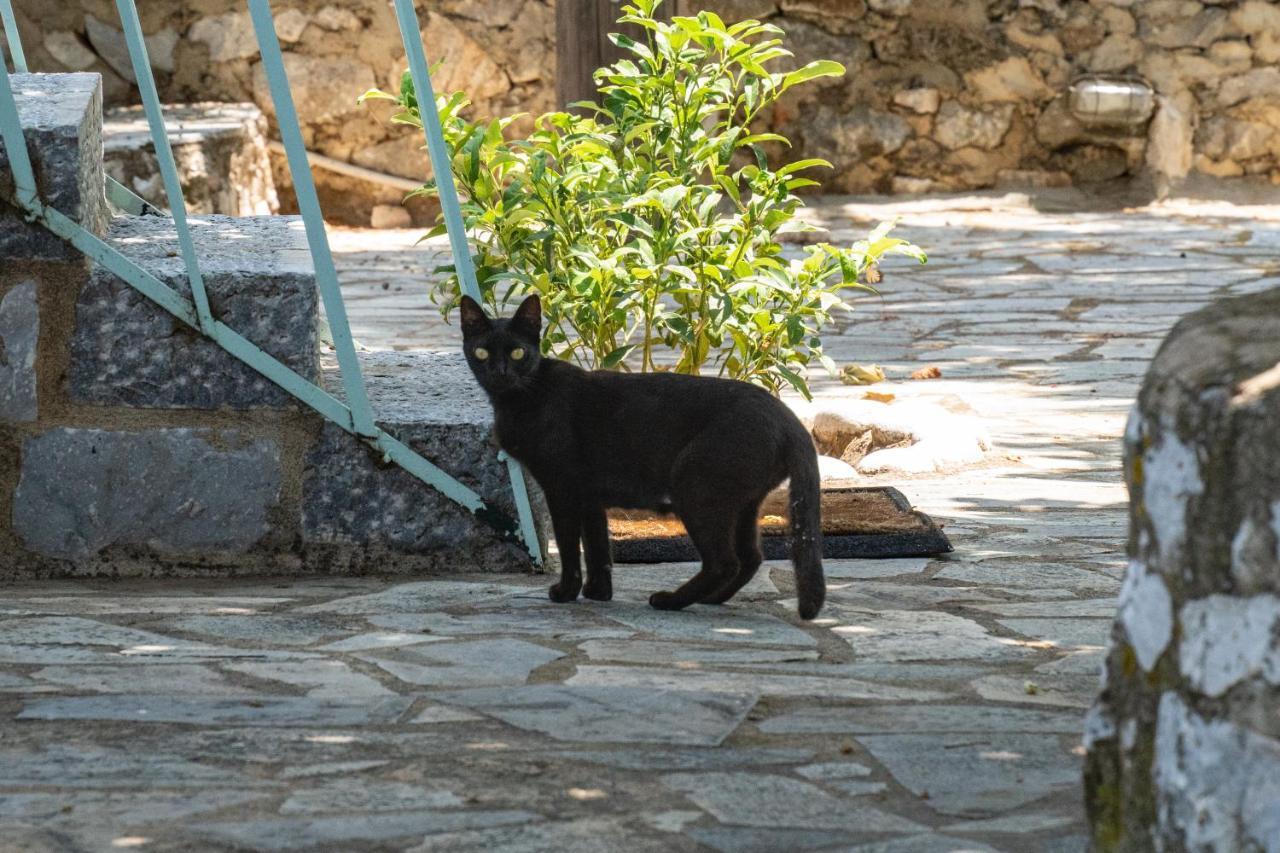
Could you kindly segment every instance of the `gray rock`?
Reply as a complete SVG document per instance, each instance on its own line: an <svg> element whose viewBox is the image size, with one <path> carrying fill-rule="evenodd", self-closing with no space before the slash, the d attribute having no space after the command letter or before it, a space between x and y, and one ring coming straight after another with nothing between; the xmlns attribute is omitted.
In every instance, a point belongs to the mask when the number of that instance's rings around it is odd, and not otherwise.
<svg viewBox="0 0 1280 853"><path fill-rule="evenodd" d="M256 698L223 699L175 695L114 695L54 698L28 703L16 718L26 720L127 721L133 723L231 724L253 726L286 726L317 725L336 726L386 724L396 721L413 702L407 698L364 699L335 701L296 697L260 696Z"/></svg>
<svg viewBox="0 0 1280 853"><path fill-rule="evenodd" d="M600 610L608 618L660 639L687 642L712 642L809 648L816 647L816 640L803 630L775 617L746 606L698 607L676 612L658 612L644 604L628 602L614 602Z"/></svg>
<svg viewBox="0 0 1280 853"><path fill-rule="evenodd" d="M36 357L39 328L39 317L36 282L27 280L12 288L0 298L0 421L34 421L37 417Z"/></svg>
<svg viewBox="0 0 1280 853"><path fill-rule="evenodd" d="M816 150L832 151L847 157L868 158L892 153L900 149L912 133L910 125L900 116L863 107L837 110L821 107L805 131L807 142Z"/></svg>
<svg viewBox="0 0 1280 853"><path fill-rule="evenodd" d="M722 853L776 853L781 850L793 851L828 850L848 841L849 835L847 831L794 829L775 829L760 827L718 826L698 827L687 830L685 834L702 844Z"/></svg>
<svg viewBox="0 0 1280 853"><path fill-rule="evenodd" d="M1017 642L993 636L975 622L953 614L930 611L889 610L877 612L846 610L829 607L823 616L831 630L851 645L861 661L989 660L1012 659L1029 656L1033 652Z"/></svg>
<svg viewBox="0 0 1280 853"><path fill-rule="evenodd" d="M70 74L12 74L11 82L41 200L97 235L105 233L110 214L105 197L104 178L100 167L102 94L99 75L89 73ZM80 252L40 225L26 223L6 206L0 209L0 261L57 260L83 261ZM0 147L0 176L10 174L9 155Z"/></svg>
<svg viewBox="0 0 1280 853"><path fill-rule="evenodd" d="M191 828L200 835L217 842L260 850L312 849L324 845L337 845L341 848L352 849L351 844L386 842L477 827L527 823L539 819L539 815L522 811L478 811L414 811L390 814L284 819L266 819L196 824Z"/></svg>
<svg viewBox="0 0 1280 853"><path fill-rule="evenodd" d="M793 748L739 748L721 746L714 748L697 749L661 747L627 748L611 748L593 751L566 751L558 754L570 759L609 767L633 770L651 770L669 772L691 770L721 770L768 765L788 765L813 759L813 750Z"/></svg>
<svg viewBox="0 0 1280 853"><path fill-rule="evenodd" d="M994 733L989 735L957 734L940 736L927 734L862 736L858 739L898 782L922 798L927 794L927 805L940 813L957 816L999 814L1051 794L1073 790L1078 783L1079 770L1057 738L1043 734Z"/></svg>
<svg viewBox="0 0 1280 853"><path fill-rule="evenodd" d="M193 24L188 32L188 37L191 41L203 44L208 48L210 61L215 63L254 57L259 53L251 19L246 12L233 12L216 16L202 17Z"/></svg>
<svg viewBox="0 0 1280 853"><path fill-rule="evenodd" d="M450 790L430 789L406 783L375 780L362 780L356 787L346 778L314 787L295 790L281 806L279 812L284 815L365 812L394 812L455 807L464 805L464 800Z"/></svg>
<svg viewBox="0 0 1280 853"><path fill-rule="evenodd" d="M1280 579L1276 559L1280 528L1280 382L1280 290L1220 301L1181 320L1156 354L1125 432L1125 471L1130 493L1129 561L1110 637L1101 691L1086 719L1085 795L1094 837L1172 849L1266 847L1280 832L1275 805L1280 799L1280 742L1274 722L1275 690L1280 668Z"/></svg>
<svg viewBox="0 0 1280 853"><path fill-rule="evenodd" d="M286 613L264 613L249 615L191 615L167 620L161 624L164 628L223 641L252 642L272 647L281 646L309 646L324 640L348 635L356 627L343 627L354 620L318 615Z"/></svg>
<svg viewBox="0 0 1280 853"><path fill-rule="evenodd" d="M646 838L616 818L593 818L550 821L518 826L477 829L463 832L452 832L429 836L419 845L409 849L409 853L455 853L459 851L493 851L497 853L606 853L618 850L640 853L666 853L674 848L669 838Z"/></svg>
<svg viewBox="0 0 1280 853"><path fill-rule="evenodd" d="M973 109L951 100L942 103L936 118L935 136L942 145L949 149L972 147L992 149L998 146L1009 129L1014 107L1007 104L986 109Z"/></svg>
<svg viewBox="0 0 1280 853"><path fill-rule="evenodd" d="M520 640L496 639L425 644L356 654L357 658L375 664L403 681L431 687L473 687L523 685L534 669L563 657L564 653Z"/></svg>
<svg viewBox="0 0 1280 853"><path fill-rule="evenodd" d="M363 108L356 103L359 96L378 85L375 75L370 67L357 59L344 57L313 56L298 52L283 53L284 66L299 119L304 126L338 120ZM255 103L270 117L276 114L263 65L259 62L253 65L252 89ZM440 92L450 90L437 85Z"/></svg>
<svg viewBox="0 0 1280 853"><path fill-rule="evenodd" d="M46 825L56 825L63 831L83 830L88 825L93 825L101 835L106 827L123 828L139 824L171 821L256 802L269 796L265 792L226 790L211 788L194 797L189 794L150 790L143 797L131 792L101 792L87 791L48 793L21 793L0 795L0 819L14 819Z"/></svg>
<svg viewBox="0 0 1280 853"><path fill-rule="evenodd" d="M977 563L948 563L933 577L986 587L1023 590L1068 589L1077 594L1102 593L1115 594L1119 589L1119 582L1110 576L1071 565L1040 562L1006 561L1002 560Z"/></svg>
<svg viewBox="0 0 1280 853"><path fill-rule="evenodd" d="M699 647L653 641L629 639L594 639L581 645L582 650L592 661L610 661L656 665L680 665L685 664L728 665L806 660L816 660L819 652L809 649L778 650L736 646L727 648Z"/></svg>
<svg viewBox="0 0 1280 853"><path fill-rule="evenodd" d="M833 698L899 701L924 701L945 698L947 694L934 691L898 687L844 678L830 678L755 672L722 672L694 669L662 669L654 667L630 667L579 665L576 673L565 683L576 686L638 687L653 690L686 690L715 692L756 691L763 695L776 696L800 696L821 695Z"/></svg>
<svg viewBox="0 0 1280 853"><path fill-rule="evenodd" d="M792 827L806 829L842 829L868 833L901 833L923 829L918 824L867 805L840 801L810 783L770 774L746 773L691 773L662 776L663 784L680 792L723 823L765 828Z"/></svg>
<svg viewBox="0 0 1280 853"><path fill-rule="evenodd" d="M13 529L28 548L42 555L81 561L111 546L138 546L162 555L240 553L257 543L268 531L269 514L279 502L282 480L280 450L272 441L250 437L236 430L155 429L137 432L56 428L25 441L21 477L14 495Z"/></svg>
<svg viewBox="0 0 1280 853"><path fill-rule="evenodd" d="M922 834L841 848L843 853L1000 853L996 849L980 842L951 837L934 833Z"/></svg>
<svg viewBox="0 0 1280 853"><path fill-rule="evenodd" d="M120 749L73 742L0 750L0 785L9 788L54 787L73 789L125 789L143 783L150 789L175 788L179 789L244 788L266 787L268 783L219 767L156 751L139 751L135 749Z"/></svg>
<svg viewBox="0 0 1280 853"><path fill-rule="evenodd" d="M196 664L116 664L111 666L97 665L77 665L47 666L33 673L34 678L81 692L151 694L172 694L178 690L185 695L214 695L222 697L252 696L254 692L231 683L225 676L207 667Z"/></svg>
<svg viewBox="0 0 1280 853"><path fill-rule="evenodd" d="M301 607L292 612L304 614L372 615L374 625L400 629L411 629L410 624L398 621L392 622L387 614L403 615L418 618L432 610L480 605L508 605L520 596L535 596L547 605L544 589L510 583L465 581L430 580L410 583L397 584L377 592L336 599L332 601Z"/></svg>
<svg viewBox="0 0 1280 853"><path fill-rule="evenodd" d="M758 725L762 732L784 734L813 733L939 733L962 732L987 733L1022 732L1031 733L1076 733L1081 725L1077 714L993 706L957 705L881 705L838 708L810 708L770 719Z"/></svg>
<svg viewBox="0 0 1280 853"><path fill-rule="evenodd" d="M84 71L92 66L97 60L97 56L83 44L75 32L65 31L50 32L44 37L43 44L46 51L68 71L75 72Z"/></svg>
<svg viewBox="0 0 1280 853"><path fill-rule="evenodd" d="M309 698L342 701L351 701L392 697L396 694L371 677L354 671L339 660L320 660L259 662L261 661L229 662L222 665L225 670L242 673L263 680L281 682L288 685L306 689L306 694Z"/></svg>
<svg viewBox="0 0 1280 853"><path fill-rule="evenodd" d="M301 405L281 388L187 326L100 265L96 265L78 299L67 393L78 402L158 408L242 409ZM213 315L309 381L319 380L318 293L301 220L290 217L235 218L212 216L191 219L191 232ZM190 286L172 222L165 217L119 217L113 221L107 242L177 292L189 297Z"/></svg>
<svg viewBox="0 0 1280 853"><path fill-rule="evenodd" d="M1103 619L1056 619L1048 618L1040 619L1004 619L998 620L1000 624L1015 632L1066 649L1090 648L1100 649L1106 645L1110 632L1111 621Z"/></svg>
<svg viewBox="0 0 1280 853"><path fill-rule="evenodd" d="M818 781L860 778L871 775L871 768L854 761L840 761L807 765L795 768L796 773L809 779Z"/></svg>
<svg viewBox="0 0 1280 853"><path fill-rule="evenodd" d="M384 565L383 549L420 558L424 568L441 568L457 571L524 571L530 567L530 556L520 545L505 538L462 507L402 469L386 467L357 440L333 424L325 424L320 439L307 455L303 489L303 536L306 543L322 549L358 543L362 548L350 559L367 562L371 568ZM514 519L516 514L507 465L499 461L490 437L493 412L459 353L367 353L360 356L371 403L383 427ZM541 540L546 543L547 519L530 478ZM326 382L336 391L341 385L336 372L327 373Z"/></svg>
<svg viewBox="0 0 1280 853"><path fill-rule="evenodd" d="M110 24L106 23L91 15L86 15L84 21L86 35L91 45L98 55L114 71L129 82L137 82L124 33Z"/></svg>
<svg viewBox="0 0 1280 853"><path fill-rule="evenodd" d="M513 688L488 688L441 694L433 697L442 702L469 708L519 728L539 732L560 740L596 742L642 742L716 746L737 727L756 701L754 693L719 693L625 687L609 687L539 684Z"/></svg>

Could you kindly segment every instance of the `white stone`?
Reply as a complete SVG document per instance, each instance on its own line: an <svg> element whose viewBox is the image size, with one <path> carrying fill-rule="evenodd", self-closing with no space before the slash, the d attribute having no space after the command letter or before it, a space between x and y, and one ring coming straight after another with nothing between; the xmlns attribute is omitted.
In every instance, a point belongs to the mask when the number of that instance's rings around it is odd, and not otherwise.
<svg viewBox="0 0 1280 853"><path fill-rule="evenodd" d="M247 13L233 12L222 15L200 18L193 24L188 32L188 38L196 42L204 44L208 47L211 62L223 62L252 57L258 55L258 46L250 17Z"/></svg>
<svg viewBox="0 0 1280 853"><path fill-rule="evenodd" d="M335 6L326 6L317 13L314 19L314 23L327 30L334 31L356 31L362 29L364 25L359 16L347 9Z"/></svg>
<svg viewBox="0 0 1280 853"><path fill-rule="evenodd" d="M301 39L302 35L310 22L306 14L295 8L283 10L274 16L276 30L278 39L284 43L295 43Z"/></svg>
<svg viewBox="0 0 1280 853"><path fill-rule="evenodd" d="M1155 533L1162 565L1157 568L1162 570L1171 565L1181 554L1186 532L1186 512L1188 499L1204 492L1196 449L1180 441L1173 429L1165 428L1154 437L1154 444L1143 453L1142 501Z"/></svg>
<svg viewBox="0 0 1280 853"><path fill-rule="evenodd" d="M1089 709L1085 716L1084 723L1083 745L1088 750L1092 750L1095 745L1101 741L1108 740L1116 736L1116 726L1109 708L1098 700Z"/></svg>
<svg viewBox="0 0 1280 853"><path fill-rule="evenodd" d="M174 52L178 41L178 33L171 28L166 28L144 38L151 67L156 71L171 72L175 70Z"/></svg>
<svg viewBox="0 0 1280 853"><path fill-rule="evenodd" d="M987 102L1010 102L1017 103L1041 101L1053 96L1053 92L1044 82L1040 74L1025 57L1014 56L990 66L967 73L965 79L968 88L976 92L980 100Z"/></svg>
<svg viewBox="0 0 1280 853"><path fill-rule="evenodd" d="M904 107L918 114L932 114L937 112L940 104L940 92L934 88L913 88L898 92L894 96L893 101L896 105Z"/></svg>
<svg viewBox="0 0 1280 853"><path fill-rule="evenodd" d="M1147 572L1145 564L1139 560L1132 560L1120 592L1118 618L1124 626L1138 661L1145 671L1151 670L1171 640L1173 625L1172 600L1162 578Z"/></svg>
<svg viewBox="0 0 1280 853"><path fill-rule="evenodd" d="M92 66L97 60L96 54L83 44L75 33L62 31L49 33L44 40L44 46L47 52L68 71L82 71Z"/></svg>
<svg viewBox="0 0 1280 853"><path fill-rule="evenodd" d="M123 32L91 15L85 15L85 31L91 45L101 59L119 75L130 82L136 82L129 53Z"/></svg>
<svg viewBox="0 0 1280 853"><path fill-rule="evenodd" d="M1280 743L1224 720L1207 720L1190 709L1179 695L1169 690L1161 696L1155 736L1153 774L1157 797L1157 838L1176 839L1185 850L1273 850L1280 833L1280 813L1275 804L1280 801Z"/></svg>
<svg viewBox="0 0 1280 853"><path fill-rule="evenodd" d="M1149 168L1166 181L1172 183L1182 180L1189 172L1193 161L1194 114L1180 106L1176 99L1163 96L1159 100L1159 107L1148 130L1149 142L1146 154L1146 161Z"/></svg>
<svg viewBox="0 0 1280 853"><path fill-rule="evenodd" d="M1212 595L1186 603L1180 611L1181 636L1180 663L1183 674L1196 689L1210 696L1221 696L1238 683L1260 674L1271 684L1280 684L1280 599L1273 595L1262 595L1246 598L1223 595Z"/></svg>
<svg viewBox="0 0 1280 853"><path fill-rule="evenodd" d="M922 828L910 821L870 807L839 801L812 784L771 774L745 773L684 773L662 776L662 783L682 793L723 823L759 827L799 827L807 829L844 829L862 832L908 832Z"/></svg>

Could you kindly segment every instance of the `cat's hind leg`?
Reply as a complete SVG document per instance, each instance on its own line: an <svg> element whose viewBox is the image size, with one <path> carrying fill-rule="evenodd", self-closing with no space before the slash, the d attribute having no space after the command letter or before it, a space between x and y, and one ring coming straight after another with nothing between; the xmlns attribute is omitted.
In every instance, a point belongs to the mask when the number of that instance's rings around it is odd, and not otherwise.
<svg viewBox="0 0 1280 853"><path fill-rule="evenodd" d="M684 509L677 505L682 521L702 559L701 569L688 581L675 590L654 593L649 600L651 607L662 610L679 610L704 599L736 576L738 568L732 537L733 515L712 506L708 509Z"/></svg>
<svg viewBox="0 0 1280 853"><path fill-rule="evenodd" d="M763 561L763 554L760 547L758 519L759 515L760 501L754 501L739 512L734 533L734 544L739 566L736 574L727 582L703 600L705 604L722 604L728 601L754 578Z"/></svg>
<svg viewBox="0 0 1280 853"><path fill-rule="evenodd" d="M604 507L592 507L582 512L582 534L586 573L586 582L581 592L586 598L599 601L608 601L612 599L612 560L607 517Z"/></svg>

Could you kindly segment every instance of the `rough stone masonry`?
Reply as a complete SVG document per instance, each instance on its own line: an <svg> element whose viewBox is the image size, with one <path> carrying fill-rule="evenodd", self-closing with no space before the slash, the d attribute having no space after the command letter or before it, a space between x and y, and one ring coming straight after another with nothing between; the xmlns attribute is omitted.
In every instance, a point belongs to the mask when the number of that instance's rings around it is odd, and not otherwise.
<svg viewBox="0 0 1280 853"><path fill-rule="evenodd" d="M1272 850L1280 837L1280 723L1275 711L1280 700L1280 403L1280 289L1221 302L1187 317L1177 326L1156 357L1126 431L1126 471L1131 493L1130 558L1104 672L1104 689L1087 720L1086 796L1097 850Z"/></svg>
<svg viewBox="0 0 1280 853"><path fill-rule="evenodd" d="M1090 184L1153 173L1167 183L1194 172L1220 177L1249 175L1280 182L1280 5L1262 0L1147 0L1035 0L679 0L682 14L708 7L729 19L764 18L783 27L799 63L826 57L846 64L847 76L796 89L768 117L770 128L794 138L794 157L826 157L836 165L825 186L836 192L917 192L997 186ZM430 169L416 134L388 124L386 107L359 107L355 98L371 86L395 86L405 65L393 17L382 0L300 0L278 10L276 22L308 145L319 153L401 177L424 180ZM430 57L443 63L435 78L438 90L467 90L481 115L536 114L555 107L554 0L418 0ZM237 0L152 0L140 11L163 94L168 101L253 100L269 114L271 107L248 15ZM129 103L136 97L121 32L109 2L76 0L50 7L39 0L17 0L20 24L34 67L49 70L92 70L103 74L108 104ZM1126 129L1086 129L1067 110L1069 82L1085 73L1140 75L1158 92L1159 106L1150 122ZM374 204L400 204L402 191L321 172L327 213L338 219L364 225ZM287 175L277 173L284 199L288 203Z"/></svg>

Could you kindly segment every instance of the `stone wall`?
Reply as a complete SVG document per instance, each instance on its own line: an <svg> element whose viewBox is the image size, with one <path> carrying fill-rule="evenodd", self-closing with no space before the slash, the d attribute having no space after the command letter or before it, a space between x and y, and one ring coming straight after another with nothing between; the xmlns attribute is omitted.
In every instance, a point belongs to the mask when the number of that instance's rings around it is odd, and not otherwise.
<svg viewBox="0 0 1280 853"><path fill-rule="evenodd" d="M1126 471L1130 489L1130 563L1122 589L1104 673L1103 691L1086 721L1086 795L1096 851L1181 850L1274 850L1280 835L1280 600L1280 288L1214 305L1182 320L1161 348L1147 376L1125 436Z"/></svg>
<svg viewBox="0 0 1280 853"><path fill-rule="evenodd" d="M691 0L681 0L683 12L704 4L729 18L764 17L783 26L799 59L836 58L849 67L847 78L804 87L774 112L769 123L798 140L797 156L823 156L836 162L827 189L845 192L913 192L1023 184L1098 183L1153 170L1172 182L1192 170L1216 176L1280 176L1280 5L1262 0ZM387 107L357 107L354 100L365 88L394 85L404 65L393 17L385 0L294 0L274 6L308 144L319 153L418 181L428 170L415 135L386 123ZM439 89L467 89L483 114L544 111L554 106L554 0L418 0L431 57L444 63L436 79ZM163 93L170 100L252 100L271 111L247 16L239 0L148 0L141 12ZM34 68L103 72L109 104L132 99L130 76L111 0L73 0L53 5L37 0L17 0ZM1130 130L1086 130L1067 110L1066 88L1077 75L1094 72L1141 75L1160 95L1155 118ZM323 176L330 215L350 220L365 219L374 203L399 203L401 188L371 189L355 179ZM432 211L419 205L414 219L427 218Z"/></svg>

